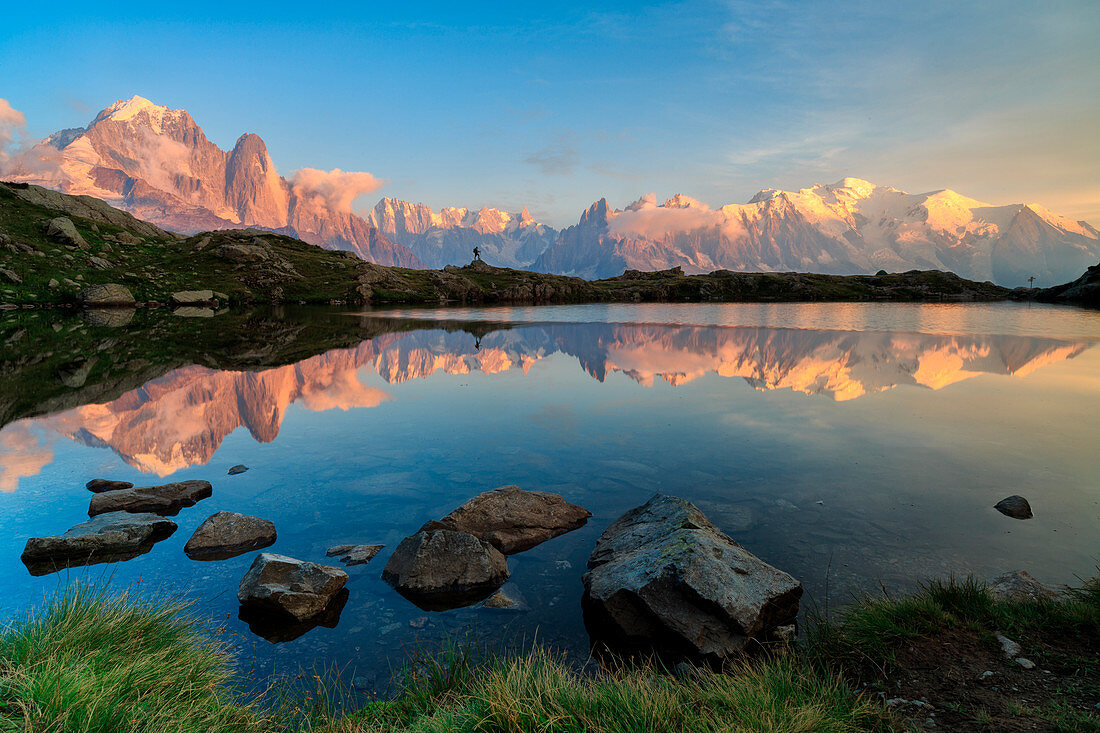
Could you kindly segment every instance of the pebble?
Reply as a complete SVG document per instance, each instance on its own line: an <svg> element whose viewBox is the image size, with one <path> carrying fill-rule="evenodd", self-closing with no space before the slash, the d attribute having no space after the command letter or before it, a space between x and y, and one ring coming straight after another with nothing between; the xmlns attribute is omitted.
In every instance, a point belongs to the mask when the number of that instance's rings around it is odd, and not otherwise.
<svg viewBox="0 0 1100 733"><path fill-rule="evenodd" d="M1013 659L1019 656L1022 650L1018 643L1001 634L997 633L996 637L1001 646L1006 658Z"/></svg>
<svg viewBox="0 0 1100 733"><path fill-rule="evenodd" d="M1025 669L1031 670L1035 668L1035 663L1027 659L1022 657L1015 658L1015 662Z"/></svg>

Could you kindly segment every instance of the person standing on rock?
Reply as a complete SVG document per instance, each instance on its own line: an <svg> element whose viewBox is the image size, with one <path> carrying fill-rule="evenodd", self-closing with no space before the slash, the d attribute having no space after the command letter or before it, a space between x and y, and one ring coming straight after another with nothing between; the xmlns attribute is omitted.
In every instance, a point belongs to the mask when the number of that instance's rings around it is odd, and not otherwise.
<svg viewBox="0 0 1100 733"><path fill-rule="evenodd" d="M473 253L475 261L476 260L481 260L479 247L474 246L476 247L473 248Z"/></svg>

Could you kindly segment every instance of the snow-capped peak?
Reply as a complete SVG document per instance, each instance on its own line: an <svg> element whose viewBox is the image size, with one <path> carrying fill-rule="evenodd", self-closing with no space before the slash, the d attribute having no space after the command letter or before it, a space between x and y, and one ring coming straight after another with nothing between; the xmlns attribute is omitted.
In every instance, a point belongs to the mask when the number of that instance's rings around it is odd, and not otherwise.
<svg viewBox="0 0 1100 733"><path fill-rule="evenodd" d="M870 196L877 189L876 185L866 180L852 177L845 177L839 181L825 187L829 189L846 189L859 198L865 198Z"/></svg>
<svg viewBox="0 0 1100 733"><path fill-rule="evenodd" d="M99 114L93 124L108 119L119 122L135 120L143 117L155 133L161 133L163 124L166 118L183 114L185 110L171 110L167 107L158 105L147 99L135 94L131 99L117 101Z"/></svg>

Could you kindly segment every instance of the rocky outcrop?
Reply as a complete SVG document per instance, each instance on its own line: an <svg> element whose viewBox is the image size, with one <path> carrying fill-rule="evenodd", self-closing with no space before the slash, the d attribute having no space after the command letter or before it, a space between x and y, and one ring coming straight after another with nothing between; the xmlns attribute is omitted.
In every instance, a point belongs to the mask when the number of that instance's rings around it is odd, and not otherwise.
<svg viewBox="0 0 1100 733"><path fill-rule="evenodd" d="M495 547L469 533L445 529L432 529L407 537L398 545L383 571L383 579L422 608L435 610L470 605L497 589L509 576L506 559Z"/></svg>
<svg viewBox="0 0 1100 733"><path fill-rule="evenodd" d="M987 587L995 599L1009 601L1028 601L1055 600L1059 594L1053 589L1045 585L1023 570L1001 574L987 581Z"/></svg>
<svg viewBox="0 0 1100 733"><path fill-rule="evenodd" d="M73 527L61 535L31 538L27 542L21 558L32 575L42 575L72 567L127 560L148 552L154 544L172 535L177 529L176 523L155 514L143 513L114 512L100 515Z"/></svg>
<svg viewBox="0 0 1100 733"><path fill-rule="evenodd" d="M257 517L225 511L221 511L210 516L197 528L185 545L184 552L194 560L219 560L231 558L250 551L265 548L275 543L277 536L275 526L271 521Z"/></svg>
<svg viewBox="0 0 1100 733"><path fill-rule="evenodd" d="M1092 308L1100 308L1100 264L1090 266L1079 278L1070 282L1034 292L1034 299L1043 302L1067 303Z"/></svg>
<svg viewBox="0 0 1100 733"><path fill-rule="evenodd" d="M348 575L338 568L321 565L271 553L262 553L257 556L249 570L240 582L237 596L241 604L255 611L287 616L297 621L306 621L323 613L348 580Z"/></svg>
<svg viewBox="0 0 1100 733"><path fill-rule="evenodd" d="M156 486L140 487L98 493L92 498L89 508L89 517L111 512L122 511L136 513L149 512L165 516L174 516L182 509L193 505L212 494L212 486L208 481L189 480Z"/></svg>
<svg viewBox="0 0 1100 733"><path fill-rule="evenodd" d="M326 552L327 557L337 557L346 566L365 564L371 560L385 547L381 544L346 544L330 547Z"/></svg>
<svg viewBox="0 0 1100 733"><path fill-rule="evenodd" d="M99 478L90 480L86 484L86 488L94 493L99 493L109 491L122 490L132 488L133 484L130 482L114 480L110 480Z"/></svg>
<svg viewBox="0 0 1100 733"><path fill-rule="evenodd" d="M561 496L546 492L524 490L517 486L504 486L476 496L438 521L427 526L440 527L466 532L488 542L506 555L525 551L547 540L583 526L591 515L588 510L565 501Z"/></svg>
<svg viewBox="0 0 1100 733"><path fill-rule="evenodd" d="M695 658L718 664L742 652L756 642L767 641L796 620L802 588L798 581L754 556L711 523L698 508L683 499L657 494L644 505L625 513L602 534L588 562L589 572L583 576L585 623L594 639L618 650Z"/></svg>
<svg viewBox="0 0 1100 733"><path fill-rule="evenodd" d="M115 283L96 285L81 291L78 298L82 305L95 308L116 307L133 307L137 301L125 286Z"/></svg>
<svg viewBox="0 0 1100 733"><path fill-rule="evenodd" d="M998 511L1007 516L1017 519L1029 519L1033 517L1033 513L1029 503L1024 497L1017 495L1013 495L1003 499L994 506Z"/></svg>

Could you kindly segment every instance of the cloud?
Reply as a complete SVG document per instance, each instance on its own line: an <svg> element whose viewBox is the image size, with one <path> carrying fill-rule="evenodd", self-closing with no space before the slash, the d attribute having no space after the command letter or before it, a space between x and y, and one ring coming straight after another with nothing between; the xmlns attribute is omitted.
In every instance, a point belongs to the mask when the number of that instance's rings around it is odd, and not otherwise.
<svg viewBox="0 0 1100 733"><path fill-rule="evenodd" d="M45 466L53 461L53 451L44 440L32 433L26 423L15 423L0 433L0 492L9 493L15 491L18 487L20 478L38 475Z"/></svg>
<svg viewBox="0 0 1100 733"><path fill-rule="evenodd" d="M13 108L9 101L4 98L0 98L0 164L9 159L7 150L17 134L21 137L25 137L26 119L23 113Z"/></svg>
<svg viewBox="0 0 1100 733"><path fill-rule="evenodd" d="M572 173L579 160L579 154L575 146L567 136L564 136L557 141L550 144L526 158L525 162L536 166L543 175L568 175Z"/></svg>
<svg viewBox="0 0 1100 733"><path fill-rule="evenodd" d="M320 198L332 209L343 212L351 212L352 203L358 196L372 192L384 186L386 182L367 172L344 171L338 168L327 171L310 168L303 168L292 174L291 185L296 196Z"/></svg>
<svg viewBox="0 0 1100 733"><path fill-rule="evenodd" d="M655 193L647 193L609 221L609 234L622 237L639 238L661 241L671 236L691 231L721 227L727 224L727 217L720 211L713 211L705 204L688 196L678 195L658 207Z"/></svg>

